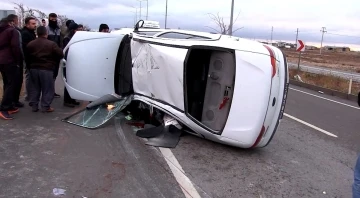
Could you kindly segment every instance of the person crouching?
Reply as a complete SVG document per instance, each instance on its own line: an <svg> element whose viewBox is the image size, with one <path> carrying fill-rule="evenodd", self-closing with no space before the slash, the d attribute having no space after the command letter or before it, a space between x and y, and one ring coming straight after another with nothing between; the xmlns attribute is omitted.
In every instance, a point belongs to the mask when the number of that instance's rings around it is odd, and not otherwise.
<svg viewBox="0 0 360 198"><path fill-rule="evenodd" d="M32 107L32 112L37 112L39 109L39 100L41 94L41 108L43 112L51 112L55 110L51 106L54 96L55 91L53 75L54 75L54 70L59 61L63 58L63 53L61 48L54 42L47 39L48 36L46 27L41 26L37 28L37 32L38 38L30 42L27 46L27 51L29 56L30 72L30 81L32 88L30 94L30 103Z"/></svg>

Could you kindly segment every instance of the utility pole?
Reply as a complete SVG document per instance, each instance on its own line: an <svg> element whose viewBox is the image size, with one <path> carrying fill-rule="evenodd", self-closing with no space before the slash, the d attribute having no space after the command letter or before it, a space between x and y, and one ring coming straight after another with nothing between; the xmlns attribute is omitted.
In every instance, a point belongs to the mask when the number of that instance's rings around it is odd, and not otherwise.
<svg viewBox="0 0 360 198"><path fill-rule="evenodd" d="M296 40L295 45L296 46L295 49L296 51L298 38L299 29L297 27L297 31L295 32L297 32L296 36Z"/></svg>
<svg viewBox="0 0 360 198"><path fill-rule="evenodd" d="M142 5L141 4L141 0L139 1L140 3L140 12L139 17L141 21L141 11Z"/></svg>
<svg viewBox="0 0 360 198"><path fill-rule="evenodd" d="M322 52L322 48L324 33L328 32L326 31L326 27L322 27L322 29L320 30L322 33L321 43L320 52L320 56Z"/></svg>
<svg viewBox="0 0 360 198"><path fill-rule="evenodd" d="M273 39L273 27L272 25L271 34L271 45L273 45L272 41Z"/></svg>
<svg viewBox="0 0 360 198"><path fill-rule="evenodd" d="M150 0L146 0L147 2L147 7L146 20L148 20L148 1Z"/></svg>
<svg viewBox="0 0 360 198"><path fill-rule="evenodd" d="M167 19L168 5L168 0L166 0L166 7L165 20L165 30L167 27Z"/></svg>
<svg viewBox="0 0 360 198"><path fill-rule="evenodd" d="M135 10L135 12L131 11L134 13L135 13L134 20L134 26L136 24L138 20L137 21L137 17L138 13L137 15L138 8L137 8L133 6L130 7L133 7Z"/></svg>
<svg viewBox="0 0 360 198"><path fill-rule="evenodd" d="M233 20L234 6L234 0L232 0L231 9L230 23L229 27L228 34L231 36L233 32Z"/></svg>

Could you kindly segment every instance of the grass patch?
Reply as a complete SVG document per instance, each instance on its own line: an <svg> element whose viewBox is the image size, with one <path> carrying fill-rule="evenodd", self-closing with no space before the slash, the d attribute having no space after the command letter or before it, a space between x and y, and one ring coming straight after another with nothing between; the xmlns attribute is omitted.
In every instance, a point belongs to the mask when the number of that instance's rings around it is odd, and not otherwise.
<svg viewBox="0 0 360 198"><path fill-rule="evenodd" d="M295 76L298 75L300 76L303 82L308 84L315 85L321 87L338 91L345 93L348 93L349 84L349 80L341 78L336 76L319 74L315 74L307 72L301 71L297 71L297 69L289 69L289 75L290 79L294 79L295 81ZM355 95L357 95L360 89L360 83L358 82L354 82L353 80L351 93Z"/></svg>

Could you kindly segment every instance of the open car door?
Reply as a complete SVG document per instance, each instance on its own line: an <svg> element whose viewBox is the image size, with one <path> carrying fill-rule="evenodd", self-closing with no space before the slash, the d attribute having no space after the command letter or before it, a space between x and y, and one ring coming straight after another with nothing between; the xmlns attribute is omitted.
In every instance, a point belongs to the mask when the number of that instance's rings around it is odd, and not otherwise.
<svg viewBox="0 0 360 198"><path fill-rule="evenodd" d="M89 32L84 32L78 31L73 37L64 50L65 56L60 63L60 68L62 68L62 76L66 87L71 97L75 99L87 101L93 101L105 95L114 93L114 78L115 66L120 45L123 39L124 35Z"/></svg>

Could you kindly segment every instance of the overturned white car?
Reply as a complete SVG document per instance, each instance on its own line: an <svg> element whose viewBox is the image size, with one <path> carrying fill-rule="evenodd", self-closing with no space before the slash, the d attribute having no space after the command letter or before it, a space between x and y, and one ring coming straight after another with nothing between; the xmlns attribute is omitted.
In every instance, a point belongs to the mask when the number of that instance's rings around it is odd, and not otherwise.
<svg viewBox="0 0 360 198"><path fill-rule="evenodd" d="M63 78L66 87L72 98L87 101L94 101L106 95L111 94L128 99L131 95L131 101L138 101L173 117L192 134L221 143L244 148L264 147L271 141L281 120L286 102L288 83L288 68L285 55L278 48L249 40L225 35L177 30L144 30L138 29L141 20L130 34L118 33L77 32L65 49L65 56L60 66L67 71Z"/></svg>

